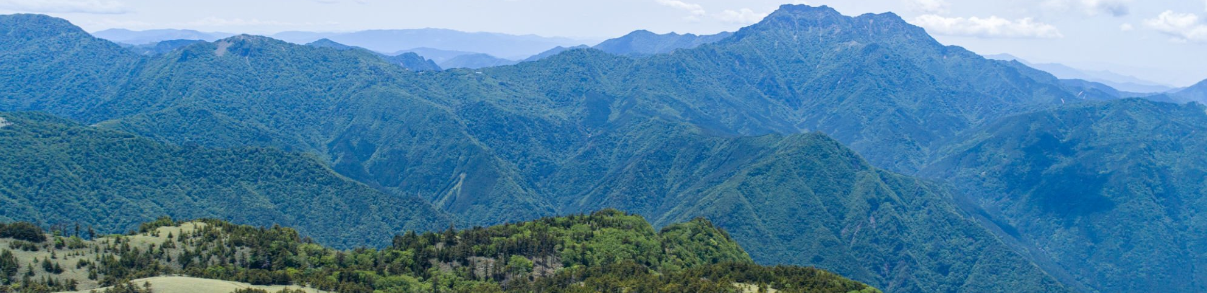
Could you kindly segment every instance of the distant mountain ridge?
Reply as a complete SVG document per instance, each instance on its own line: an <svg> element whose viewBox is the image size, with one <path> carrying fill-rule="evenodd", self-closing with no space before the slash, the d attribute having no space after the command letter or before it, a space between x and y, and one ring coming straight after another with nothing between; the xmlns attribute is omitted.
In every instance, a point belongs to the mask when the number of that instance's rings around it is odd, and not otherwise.
<svg viewBox="0 0 1207 293"><path fill-rule="evenodd" d="M91 33L97 37L119 43L134 45L143 45L172 40L192 40L215 41L219 39L230 37L236 35L232 33L214 32L202 32L193 30L161 29L137 31L122 29L110 29Z"/></svg>
<svg viewBox="0 0 1207 293"><path fill-rule="evenodd" d="M998 54L994 55L986 55L986 58L998 60L1011 61L1018 61L1034 68L1048 72L1062 79L1078 79L1105 84L1121 91L1146 94L1157 94L1167 92L1174 89L1173 87L1150 81L1143 80L1135 77L1123 75L1107 71L1092 71L1079 69L1056 63L1050 63L1038 64L1007 54Z"/></svg>
<svg viewBox="0 0 1207 293"><path fill-rule="evenodd" d="M668 53L678 49L690 49L705 44L717 42L734 35L728 31L712 35L679 34L675 33L658 34L645 30L638 30L618 38L607 40L592 47L608 53L626 56L637 57Z"/></svg>
<svg viewBox="0 0 1207 293"><path fill-rule="evenodd" d="M1169 94L1174 99L1179 102L1197 102L1201 104L1207 104L1207 80L1205 80L1196 84Z"/></svg>
<svg viewBox="0 0 1207 293"><path fill-rule="evenodd" d="M290 42L302 44L326 38L343 44L360 47L379 52L387 53L420 48L429 48L450 51L461 51L487 54L505 59L520 60L558 46L572 46L584 43L584 41L567 38L544 37L533 35L515 35L496 33L473 33L442 29L428 29L371 30L342 33L284 32L273 34L272 37Z"/></svg>
<svg viewBox="0 0 1207 293"><path fill-rule="evenodd" d="M399 53L394 55L381 55L382 58L392 63L397 64L405 68L415 71L439 71L443 69L433 61L414 53ZM353 46L343 44L327 39L322 39L306 44L311 47L326 48L343 51L348 50L363 50L368 52L368 50ZM380 54L375 52L370 52L374 54Z"/></svg>
<svg viewBox="0 0 1207 293"><path fill-rule="evenodd" d="M271 37L299 44L306 44L325 39L347 45L364 48L381 53L392 55L407 52L415 52L439 64L458 56L473 54L487 54L499 60L521 60L559 46L576 46L592 41L567 38L547 37L532 35L515 35L496 33L473 33L442 29L400 29L398 30L372 30L340 33L304 32L297 31L276 33ZM202 32L193 30L165 29L138 31L122 29L109 29L92 33L97 37L119 43L134 45L146 45L172 40L193 40L214 41L236 35L231 33L211 32ZM475 68L499 65L507 62L483 62L479 55L477 63L464 60L457 64ZM453 55L435 52L458 52Z"/></svg>
<svg viewBox="0 0 1207 293"><path fill-rule="evenodd" d="M205 42L202 40L195 40L182 39L178 40L170 40L141 45L129 45L128 48L142 55L155 55L162 54L200 42Z"/></svg>

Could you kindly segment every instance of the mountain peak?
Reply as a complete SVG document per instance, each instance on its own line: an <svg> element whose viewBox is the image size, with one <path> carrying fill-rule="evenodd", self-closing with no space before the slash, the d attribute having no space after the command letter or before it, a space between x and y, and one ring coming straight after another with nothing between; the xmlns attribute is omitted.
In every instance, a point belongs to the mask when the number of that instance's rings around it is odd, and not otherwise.
<svg viewBox="0 0 1207 293"><path fill-rule="evenodd" d="M23 36L27 39L49 36L68 34L87 34L87 32L64 19L40 14L14 14L10 15L0 15L0 35L17 36Z"/></svg>
<svg viewBox="0 0 1207 293"><path fill-rule="evenodd" d="M831 41L846 42L894 44L894 46L906 43L911 43L937 47L942 46L921 28L908 23L895 13L865 14L855 17L847 16L828 6L784 5L760 22L742 29L736 35L738 40L756 35L764 35L779 39L790 38L795 42L808 42L813 43ZM812 35L812 37L804 37L802 33Z"/></svg>
<svg viewBox="0 0 1207 293"><path fill-rule="evenodd" d="M804 20L816 20L818 21L840 19L846 17L833 8L824 5L820 6L786 4L781 6L775 11L765 18L763 22L795 21Z"/></svg>
<svg viewBox="0 0 1207 293"><path fill-rule="evenodd" d="M337 50L347 50L354 49L355 47L336 42L331 40L327 38L323 38L316 41L306 44L307 46L323 48L329 48Z"/></svg>

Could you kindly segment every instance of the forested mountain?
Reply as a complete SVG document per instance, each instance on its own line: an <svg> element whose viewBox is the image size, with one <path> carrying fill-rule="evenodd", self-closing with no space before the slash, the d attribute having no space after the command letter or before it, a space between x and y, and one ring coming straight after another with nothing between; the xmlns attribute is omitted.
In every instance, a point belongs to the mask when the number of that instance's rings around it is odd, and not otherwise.
<svg viewBox="0 0 1207 293"><path fill-rule="evenodd" d="M1201 104L1207 104L1207 80L1203 81L1191 86L1173 93L1169 94L1175 101L1182 102L1197 102Z"/></svg>
<svg viewBox="0 0 1207 293"><path fill-rule="evenodd" d="M462 68L475 69L490 67L510 65L518 63L517 61L499 58L487 54L475 53L473 54L469 54L457 56L445 61L439 63L440 67L448 69Z"/></svg>
<svg viewBox="0 0 1207 293"><path fill-rule="evenodd" d="M16 80L33 80L33 84L6 81L2 110L39 110L173 144L217 148L256 146L314 153L341 174L393 195L422 197L466 226L530 220L541 216L619 207L642 214L660 225L700 216L718 217L717 224L732 231L760 263L815 265L897 292L1061 291L1055 280L958 212L947 193L929 184L870 166L909 171L920 166L938 144L959 132L998 116L1080 99L1054 77L1016 64L987 60L959 48L941 46L922 31L891 14L846 17L829 8L785 6L765 20L716 43L635 60L591 49L570 50L539 61L473 71L411 72L367 52L292 45L264 37L242 36L193 45L156 57L142 57L88 36L66 22L46 17L22 16L44 25L34 29L13 28L4 40L0 61L11 68ZM109 59L76 53L86 46L98 51L115 48ZM63 74L80 68L99 68L103 74ZM48 56L68 62L27 64ZM851 144L868 162L839 143Z"/></svg>
<svg viewBox="0 0 1207 293"><path fill-rule="evenodd" d="M299 44L303 44L326 38L340 43L364 48L378 52L386 53L421 48L428 48L451 51L460 51L487 54L504 58L519 60L558 46L573 46L583 44L582 40L531 35L513 35L497 33L475 32L463 32L454 30L426 28L420 29L373 30L333 33L311 32L284 32L275 34L271 37Z"/></svg>
<svg viewBox="0 0 1207 293"><path fill-rule="evenodd" d="M144 55L154 55L163 54L190 45L203 41L197 40L177 39L179 40L168 40L150 44L138 45L133 45L127 46L127 48L137 53Z"/></svg>
<svg viewBox="0 0 1207 293"><path fill-rule="evenodd" d="M214 217L256 225L281 224L295 226L314 239L342 247L358 245L382 245L381 238L403 229L428 231L444 227L450 223L443 214L419 198L389 195L339 175L311 156L261 148L244 148L217 150L166 145L125 133L94 128L42 114L20 113L0 113L8 125L0 129L0 203L0 220L36 221L45 223L90 225L102 233L125 232L160 215L197 218Z"/></svg>
<svg viewBox="0 0 1207 293"><path fill-rule="evenodd" d="M1003 232L1003 236L1014 238L1041 256L1051 271L1063 271L1076 277L1076 281L1102 292L1195 292L1207 290L1203 268L1207 239L1200 211L1207 209L1207 125L1207 109L1200 104L1179 105L1134 99L1066 106L1002 119L969 132L939 160L920 173L928 177L948 178L988 213L989 220Z"/></svg>
<svg viewBox="0 0 1207 293"><path fill-rule="evenodd" d="M437 63L440 63L459 56L466 55L477 54L473 52L470 52L447 50L428 48L424 48L417 48L398 51L393 53L395 55L406 53L415 53L425 58L433 61Z"/></svg>
<svg viewBox="0 0 1207 293"><path fill-rule="evenodd" d="M1017 61L1026 65L1052 74L1062 79L1077 79L1104 84L1121 91L1149 94L1157 94L1169 91L1175 89L1170 86L1108 71L1101 71L1077 69L1066 65L1055 63L1033 63L1023 59L1007 54L1000 54L996 55L986 55L986 58L1008 61Z"/></svg>
<svg viewBox="0 0 1207 293"><path fill-rule="evenodd" d="M704 44L713 43L730 37L733 33L725 32L712 35L679 34L675 33L658 34L645 30L638 30L621 37L604 41L593 48L610 53L625 56L638 57L668 53L678 49L688 49L697 47Z"/></svg>
<svg viewBox="0 0 1207 293"><path fill-rule="evenodd" d="M565 47L559 46L528 58L523 60L523 62L527 62L536 61L557 55L570 50L591 48L585 45L581 45L579 46L569 47Z"/></svg>
<svg viewBox="0 0 1207 293"><path fill-rule="evenodd" d="M438 71L442 69L434 62L414 53L400 53L395 55L382 55L380 56L389 62L414 71ZM347 50L363 50L367 52L372 52L362 48L341 44L328 39L322 39L306 44L311 47L326 48L342 51Z"/></svg>
<svg viewBox="0 0 1207 293"><path fill-rule="evenodd" d="M825 268L893 292L993 292L1011 288L1029 292L1064 292L1064 288L965 217L950 203L950 195L925 182L871 167L855 153L822 134L776 135L740 138L706 138L701 135L665 132L669 140L636 139L617 142L616 149L633 149L622 157L623 163L608 172L606 179L563 204L589 210L600 205L655 215L656 223L667 224L700 216L714 220L720 227L732 227L734 237L760 262L803 263Z"/></svg>
<svg viewBox="0 0 1207 293"><path fill-rule="evenodd" d="M109 30L98 31L93 33L94 36L114 42L133 45L143 45L159 43L165 41L186 39L193 40L213 41L235 35L236 34L217 32L203 32L192 30L168 29L159 29L153 30L135 31L124 29L107 29Z"/></svg>
<svg viewBox="0 0 1207 293"><path fill-rule="evenodd" d="M178 223L167 217L141 225L140 234L111 236L85 241L68 230L59 230L39 240L0 239L10 247L22 247L15 252L4 249L0 255L0 290L9 285L23 292L88 289L122 284L129 280L169 274L183 274L195 277L246 282L259 285L296 285L333 292L637 292L742 292L748 288L785 292L876 293L880 290L817 269L794 267L762 267L752 264L749 257L722 231L703 218L672 225L657 231L640 217L607 209L590 215L575 215L493 227L419 234L411 232L394 236L390 245L383 249L334 250L310 243L289 228L259 228L212 220ZM28 267L41 257L43 269ZM18 279L15 271L28 271ZM29 227L26 222L11 225Z"/></svg>

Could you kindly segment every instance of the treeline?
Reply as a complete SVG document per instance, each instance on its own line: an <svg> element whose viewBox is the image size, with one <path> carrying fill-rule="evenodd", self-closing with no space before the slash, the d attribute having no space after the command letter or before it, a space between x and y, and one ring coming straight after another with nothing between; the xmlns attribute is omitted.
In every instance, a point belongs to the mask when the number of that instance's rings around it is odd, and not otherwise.
<svg viewBox="0 0 1207 293"><path fill-rule="evenodd" d="M9 238L36 243L40 243L46 241L45 234L41 228L34 224L26 222L16 222L11 224L0 223L0 238Z"/></svg>
<svg viewBox="0 0 1207 293"><path fill-rule="evenodd" d="M817 269L780 267L770 268L754 265L747 254L725 233L704 219L673 225L656 232L642 217L611 210L585 215L548 218L523 223L421 234L412 232L395 236L390 246L380 250L363 248L345 251L326 248L288 228L243 226L213 219L184 223L165 218L140 226L141 234L104 237L91 242L87 248L63 251L74 255L89 252L77 265L101 286L124 286L132 280L170 274L250 283L254 285L298 285L334 292L740 292L737 283L789 292L844 292L876 289ZM20 285L11 288L20 292L42 292Z"/></svg>

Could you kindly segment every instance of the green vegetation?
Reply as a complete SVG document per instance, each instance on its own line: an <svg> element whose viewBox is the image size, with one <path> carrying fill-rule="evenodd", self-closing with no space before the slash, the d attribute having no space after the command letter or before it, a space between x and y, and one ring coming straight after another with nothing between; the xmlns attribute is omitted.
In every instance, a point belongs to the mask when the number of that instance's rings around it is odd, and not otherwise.
<svg viewBox="0 0 1207 293"><path fill-rule="evenodd" d="M658 232L640 217L609 210L586 215L567 216L492 227L418 234L413 232L395 236L392 246L379 250L361 248L347 251L333 250L307 241L294 230L279 227L263 228L236 225L214 219L183 223L178 226L160 226L149 232L136 235L104 237L90 242L87 248L56 250L66 258L42 261L49 263L81 263L97 286L116 286L107 290L143 290L136 281L132 287L130 280L172 274L249 283L255 285L301 285L332 292L645 292L649 290L660 292L739 292L738 284L755 284L785 292L880 292L873 288L817 269L793 267L759 267L724 233L702 219L674 225ZM40 281L27 281L12 287L19 292L46 292L27 289L45 284ZM53 283L88 282L63 276L43 277Z"/></svg>
<svg viewBox="0 0 1207 293"><path fill-rule="evenodd" d="M263 37L239 36L212 43L199 43L158 56L116 55L104 60L63 48L107 49L62 20L10 18L2 43L15 49L0 51L0 68L32 83L4 83L0 110L41 110L102 128L138 134L177 149L216 153L203 161L243 158L207 148L265 147L312 154L340 174L391 196L421 198L452 217L458 226L483 226L614 207L641 214L660 226L704 216L732 232L758 263L819 266L895 292L1061 291L1055 279L960 213L952 196L924 182L870 166L909 172L927 163L930 153L961 132L997 118L1079 98L1053 76L1014 64L987 60L960 48L943 46L893 14L846 17L831 9L786 5L764 21L721 41L637 60L582 48L534 62L478 70L410 71L362 51L292 45ZM303 208L290 212L314 216L289 222L310 236L320 230L333 234L315 238L328 244L386 239L334 233L356 225ZM139 223L163 213L186 218L213 216L242 223L268 224L268 220L240 218L247 214L199 213L195 204L191 213L137 212ZM81 89L77 67L123 73L92 78L88 88ZM61 214L53 223L89 220L95 211ZM356 216L395 216L386 208ZM414 206L403 205L398 214L420 214ZM687 255L669 264L707 260ZM74 195L69 189L66 205L82 205ZM71 62L36 63L50 56ZM300 167L269 161L283 171ZM44 27L26 28L25 22L40 22ZM352 200L363 195L357 193L339 197ZM814 130L834 137L801 133ZM11 166L17 175L27 167ZM32 203L10 205L27 209Z"/></svg>
<svg viewBox="0 0 1207 293"><path fill-rule="evenodd" d="M1103 292L1197 292L1207 290L1197 266L1207 243L1206 225L1199 218L1200 211L1207 207L1207 136L1207 109L1199 104L1178 105L1135 99L1129 99L1058 107L1003 119L970 132L921 174L928 177L948 179L974 203L986 224L997 228L1001 236L1016 241L1051 272L1065 276L1064 283Z"/></svg>
<svg viewBox="0 0 1207 293"><path fill-rule="evenodd" d="M45 234L41 228L29 222L18 222L16 223L8 224L0 223L0 238L9 238L31 242L38 243L46 241Z"/></svg>
<svg viewBox="0 0 1207 293"><path fill-rule="evenodd" d="M0 129L0 217L11 220L38 221L64 225L85 223L103 233L117 233L134 230L143 222L153 220L156 214L184 217L216 217L260 225L282 224L295 225L309 236L324 242L345 247L387 243L380 239L404 229L433 230L448 225L440 213L418 198L386 194L338 175L311 157L262 148L204 149L166 145L125 133L88 127L45 115L24 113L0 113L14 125ZM43 243L41 229L33 225L17 223L0 228L0 237ZM77 225L73 235L84 235Z"/></svg>
<svg viewBox="0 0 1207 293"><path fill-rule="evenodd" d="M21 267L19 262L11 251L6 249L0 250L0 286L9 285L15 282L16 280L17 273Z"/></svg>

